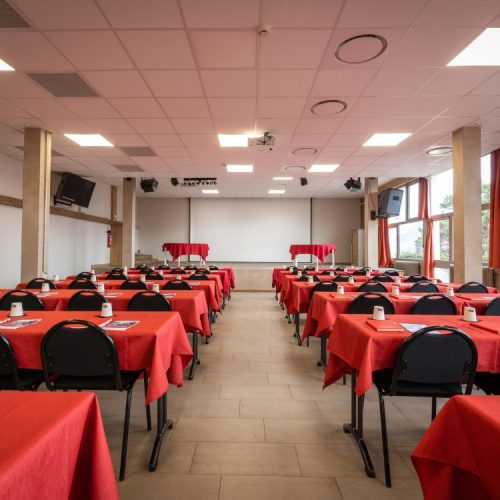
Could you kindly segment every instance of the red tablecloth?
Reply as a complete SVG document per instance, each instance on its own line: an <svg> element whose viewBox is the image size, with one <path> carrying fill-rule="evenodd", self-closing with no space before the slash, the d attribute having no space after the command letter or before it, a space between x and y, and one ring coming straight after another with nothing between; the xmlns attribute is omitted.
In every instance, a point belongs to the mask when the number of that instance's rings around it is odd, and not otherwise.
<svg viewBox="0 0 500 500"><path fill-rule="evenodd" d="M113 339L118 353L120 368L124 370L137 370L147 368L150 378L146 403L150 403L165 393L171 383L181 386L183 382L183 369L190 363L193 353L178 312L153 313L145 312L120 312L114 315L113 320L140 320L138 324L124 331L107 331ZM100 318L96 312L70 311L27 311L23 319L41 319L40 322L14 330L6 329L7 324L0 324L0 330L9 340L15 353L17 364L21 368L41 369L40 347L43 336L53 325L64 320L77 318L101 324L107 320ZM9 314L5 311L0 311L0 320L6 319Z"/></svg>
<svg viewBox="0 0 500 500"><path fill-rule="evenodd" d="M209 248L208 244L204 243L164 243L161 250L170 252L174 261L180 256L183 255L199 255L203 260L207 259Z"/></svg>
<svg viewBox="0 0 500 500"><path fill-rule="evenodd" d="M329 357L325 377L325 387L339 379L353 368L358 369L358 376L355 390L358 395L364 394L372 385L372 372L374 371L393 367L397 351L410 332L378 332L365 323L369 315L340 314L336 320L328 342ZM478 371L500 373L500 335L489 333L474 326L468 322L461 321L460 316L422 315L386 315L386 318L401 323L407 323L431 325L448 325L456 327L468 333L476 345L478 353ZM500 317L488 317L488 322L497 320L500 326Z"/></svg>
<svg viewBox="0 0 500 500"><path fill-rule="evenodd" d="M424 495L425 500L453 500L457 499L490 500L500 498L500 475L498 471L498 457L500 450L500 396L455 396L448 401L428 429L412 454L411 458L418 474Z"/></svg>
<svg viewBox="0 0 500 500"><path fill-rule="evenodd" d="M326 256L331 253L335 253L336 249L335 244L291 244L289 250L292 259L295 259L296 256L300 254L315 255L322 263Z"/></svg>
<svg viewBox="0 0 500 500"><path fill-rule="evenodd" d="M116 482L96 396L92 393L66 393L1 391L0 396L0 489L2 498L22 500L68 500L109 500L118 499Z"/></svg>

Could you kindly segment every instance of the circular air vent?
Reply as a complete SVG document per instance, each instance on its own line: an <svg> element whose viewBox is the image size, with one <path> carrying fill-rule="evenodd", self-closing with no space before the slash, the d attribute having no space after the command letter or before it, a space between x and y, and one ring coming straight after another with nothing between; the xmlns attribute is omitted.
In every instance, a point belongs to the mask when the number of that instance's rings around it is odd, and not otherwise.
<svg viewBox="0 0 500 500"><path fill-rule="evenodd" d="M305 166L291 165L292 166L287 166L283 169L289 172L301 172L305 170L306 168Z"/></svg>
<svg viewBox="0 0 500 500"><path fill-rule="evenodd" d="M335 99L320 101L314 104L311 108L311 113L321 116L330 116L338 114L343 112L347 108L347 104L343 101Z"/></svg>
<svg viewBox="0 0 500 500"><path fill-rule="evenodd" d="M450 154L452 151L452 147L442 146L441 147L437 147L430 149L426 151L426 154L433 156L442 156Z"/></svg>
<svg viewBox="0 0 500 500"><path fill-rule="evenodd" d="M317 149L309 147L305 147L301 148L297 148L291 151L292 155L303 156L311 156L315 155L318 151Z"/></svg>
<svg viewBox="0 0 500 500"><path fill-rule="evenodd" d="M386 49L388 45L387 40L382 36L374 34L362 34L347 39L339 44L335 52L335 58L342 62L349 64L358 64L370 61L380 56Z"/></svg>

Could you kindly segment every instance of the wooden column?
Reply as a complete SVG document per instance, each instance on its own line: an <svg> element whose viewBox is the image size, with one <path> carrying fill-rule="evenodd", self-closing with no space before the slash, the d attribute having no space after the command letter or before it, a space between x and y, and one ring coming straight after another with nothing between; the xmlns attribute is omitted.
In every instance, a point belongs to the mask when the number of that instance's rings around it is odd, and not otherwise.
<svg viewBox="0 0 500 500"><path fill-rule="evenodd" d="M21 273L21 280L25 281L41 276L42 272L47 271L48 263L48 220L50 208L51 143L51 132L37 128L25 128L24 133L23 189L22 230Z"/></svg>
<svg viewBox="0 0 500 500"><path fill-rule="evenodd" d="M481 130L479 126L462 127L453 132L453 240L454 282L482 281L481 224L481 170L480 166L481 150Z"/></svg>
<svg viewBox="0 0 500 500"><path fill-rule="evenodd" d="M110 226L112 241L112 245L110 251L110 264L113 266L122 266L122 226L121 222L118 222L117 210L118 206L118 199L117 192L118 190L116 186L111 186L111 195L110 218L112 222Z"/></svg>
<svg viewBox="0 0 500 500"><path fill-rule="evenodd" d="M371 212L375 211L376 214L378 210L378 178L365 178L364 181L365 189L363 214L364 226L364 237L365 241L364 256L364 265L377 269L378 267L378 219L371 220Z"/></svg>
<svg viewBox="0 0 500 500"><path fill-rule="evenodd" d="M133 267L135 263L135 242L136 220L136 178L123 178L123 213L122 236L122 252L121 265L131 267Z"/></svg>

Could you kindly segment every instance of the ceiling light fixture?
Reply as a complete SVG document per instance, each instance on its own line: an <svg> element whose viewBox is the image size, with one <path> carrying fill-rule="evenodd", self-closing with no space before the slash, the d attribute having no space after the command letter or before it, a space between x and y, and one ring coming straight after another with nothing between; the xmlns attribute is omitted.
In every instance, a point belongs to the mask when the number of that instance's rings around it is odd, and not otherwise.
<svg viewBox="0 0 500 500"><path fill-rule="evenodd" d="M284 189L269 189L268 194L272 195L275 194L283 194L287 191Z"/></svg>
<svg viewBox="0 0 500 500"><path fill-rule="evenodd" d="M312 164L308 171L310 173L330 173L334 171L338 168L339 164Z"/></svg>
<svg viewBox="0 0 500 500"><path fill-rule="evenodd" d="M360 179L359 176L357 180L356 180L351 177L346 181L344 185L348 190L352 192L356 192L360 190L362 188L362 184Z"/></svg>
<svg viewBox="0 0 500 500"><path fill-rule="evenodd" d="M245 148L248 147L248 136L241 134L218 134L218 138L220 147L241 147Z"/></svg>
<svg viewBox="0 0 500 500"><path fill-rule="evenodd" d="M311 108L311 112L316 115L323 116L330 116L339 114L343 112L347 107L347 103L343 101L335 99L327 100L320 101L314 104Z"/></svg>
<svg viewBox="0 0 500 500"><path fill-rule="evenodd" d="M500 43L500 28L487 28L452 60L446 66L500 66L500 53L499 49Z"/></svg>
<svg viewBox="0 0 500 500"><path fill-rule="evenodd" d="M0 59L0 71L15 71L15 69L4 61L5 60Z"/></svg>
<svg viewBox="0 0 500 500"><path fill-rule="evenodd" d="M100 134L64 134L67 138L71 140L81 146L88 147L113 147L113 144L106 139Z"/></svg>
<svg viewBox="0 0 500 500"><path fill-rule="evenodd" d="M299 156L310 156L314 155L319 151L315 148L309 147L304 147L300 148L297 148L291 151L291 154Z"/></svg>
<svg viewBox="0 0 500 500"><path fill-rule="evenodd" d="M452 147L444 146L440 146L427 150L426 153L427 155L436 156L442 156L450 154L453 150Z"/></svg>
<svg viewBox="0 0 500 500"><path fill-rule="evenodd" d="M294 180L293 179L293 177L281 176L275 176L274 175L273 180L278 181Z"/></svg>
<svg viewBox="0 0 500 500"><path fill-rule="evenodd" d="M249 173L253 172L253 165L245 164L227 164L226 167L227 172L232 173Z"/></svg>
<svg viewBox="0 0 500 500"><path fill-rule="evenodd" d="M409 133L375 133L362 145L365 147L373 147L388 146L393 147L398 145L407 138L413 134Z"/></svg>
<svg viewBox="0 0 500 500"><path fill-rule="evenodd" d="M219 190L217 189L202 189L202 193L205 194L219 194Z"/></svg>
<svg viewBox="0 0 500 500"><path fill-rule="evenodd" d="M361 34L349 38L341 42L337 47L334 54L335 58L342 62L349 64L358 64L370 61L378 57L387 49L388 43L384 37L376 34Z"/></svg>
<svg viewBox="0 0 500 500"><path fill-rule="evenodd" d="M283 169L289 172L301 172L305 170L306 168L307 167L296 165L289 165L291 166L287 166Z"/></svg>

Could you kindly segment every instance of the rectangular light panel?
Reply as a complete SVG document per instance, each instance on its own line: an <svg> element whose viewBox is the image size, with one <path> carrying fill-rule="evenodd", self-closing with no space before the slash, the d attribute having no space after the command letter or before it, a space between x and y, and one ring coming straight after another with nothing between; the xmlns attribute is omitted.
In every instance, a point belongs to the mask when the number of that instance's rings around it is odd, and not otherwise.
<svg viewBox="0 0 500 500"><path fill-rule="evenodd" d="M312 164L308 171L310 173L330 173L334 171L338 168L339 164Z"/></svg>
<svg viewBox="0 0 500 500"><path fill-rule="evenodd" d="M248 136L239 134L218 134L218 136L220 147L239 147L248 148Z"/></svg>
<svg viewBox="0 0 500 500"><path fill-rule="evenodd" d="M500 28L487 28L461 52L451 61L446 66L500 66Z"/></svg>
<svg viewBox="0 0 500 500"><path fill-rule="evenodd" d="M205 194L219 194L219 190L217 189L202 189L202 193Z"/></svg>
<svg viewBox="0 0 500 500"><path fill-rule="evenodd" d="M375 133L362 145L366 147L389 146L397 146L403 141L411 135L411 133Z"/></svg>
<svg viewBox="0 0 500 500"><path fill-rule="evenodd" d="M100 134L63 134L68 138L76 143L81 146L92 147L113 147L113 144L112 144Z"/></svg>
<svg viewBox="0 0 500 500"><path fill-rule="evenodd" d="M235 164L227 164L226 167L227 172L234 173L249 173L253 172L253 165Z"/></svg>

